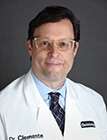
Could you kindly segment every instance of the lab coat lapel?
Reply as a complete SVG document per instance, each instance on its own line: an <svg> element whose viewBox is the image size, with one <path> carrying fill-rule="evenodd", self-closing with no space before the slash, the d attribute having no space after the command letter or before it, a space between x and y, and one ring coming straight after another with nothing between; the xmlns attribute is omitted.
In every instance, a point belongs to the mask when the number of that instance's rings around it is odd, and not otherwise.
<svg viewBox="0 0 107 140"><path fill-rule="evenodd" d="M74 140L100 140L99 133L98 135L99 131L95 130L92 130L97 128L89 129L83 129L81 126L81 121L85 120L84 119L83 112L81 113L82 110L81 109L82 103L77 94L81 94L81 90L77 89L79 88L74 86L72 82L70 82L70 86L68 83L67 91L66 102L66 110L65 123L65 127L64 140L68 140L72 138Z"/></svg>
<svg viewBox="0 0 107 140"><path fill-rule="evenodd" d="M60 130L56 122L56 121L48 107L42 99L41 100L39 109L38 120L38 126L42 126L42 127L45 131L47 133L51 136L51 139L62 140L62 135Z"/></svg>
<svg viewBox="0 0 107 140"><path fill-rule="evenodd" d="M39 131L45 135L45 134L49 136L50 135L51 140L55 140L59 139L57 140L62 140L62 135L60 130L51 112L46 104L43 100L39 93L37 88L32 78L31 74L30 70L29 73L26 75L25 80L24 86L25 96L28 103L32 108L34 110L36 117L35 115L36 121L36 129L38 133Z"/></svg>
<svg viewBox="0 0 107 140"><path fill-rule="evenodd" d="M78 100L76 96L75 92L72 88L71 90L71 85L70 88L68 84L66 99L66 108L65 113L66 111L65 120L65 127L64 140L67 140L72 137L73 138L77 138L77 139L79 138L80 128L80 123L82 119L82 115L78 109L77 104L77 100Z"/></svg>

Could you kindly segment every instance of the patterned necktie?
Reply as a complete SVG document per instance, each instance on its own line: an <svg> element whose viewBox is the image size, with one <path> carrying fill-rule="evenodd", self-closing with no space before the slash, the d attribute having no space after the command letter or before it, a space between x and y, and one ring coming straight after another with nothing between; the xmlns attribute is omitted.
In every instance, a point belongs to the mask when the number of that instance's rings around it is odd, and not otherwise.
<svg viewBox="0 0 107 140"><path fill-rule="evenodd" d="M54 116L59 127L62 132L62 136L64 132L65 115L65 112L59 104L58 101L59 101L59 97L60 93L56 92L54 93L52 92L48 94L51 96L51 100L50 109L52 112L53 116Z"/></svg>

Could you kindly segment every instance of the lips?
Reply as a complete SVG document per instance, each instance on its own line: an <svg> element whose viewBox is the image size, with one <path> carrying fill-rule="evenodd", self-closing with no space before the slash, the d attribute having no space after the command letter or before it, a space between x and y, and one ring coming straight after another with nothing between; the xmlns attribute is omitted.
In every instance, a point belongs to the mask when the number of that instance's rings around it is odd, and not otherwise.
<svg viewBox="0 0 107 140"><path fill-rule="evenodd" d="M48 66L52 67L56 67L60 66L64 64L64 61L60 59L56 58L48 58L46 59L45 60L45 64Z"/></svg>
<svg viewBox="0 0 107 140"><path fill-rule="evenodd" d="M61 62L57 62L51 61L53 62L50 61L46 61L45 63L50 66L58 66L63 64Z"/></svg>

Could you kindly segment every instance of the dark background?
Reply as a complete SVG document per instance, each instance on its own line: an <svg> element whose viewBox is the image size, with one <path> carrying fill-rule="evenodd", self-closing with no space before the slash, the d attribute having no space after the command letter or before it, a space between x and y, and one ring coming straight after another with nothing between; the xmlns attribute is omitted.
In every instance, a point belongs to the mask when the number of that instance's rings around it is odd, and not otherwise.
<svg viewBox="0 0 107 140"><path fill-rule="evenodd" d="M0 0L0 90L2 89L12 81L18 77L25 73L30 69L31 65L27 51L26 43L28 26L29 21L39 12L45 7L51 5L57 5L64 6L72 10L81 22L81 37L79 49L75 61L74 66L72 70L68 76L73 80L81 83L92 88L98 92L103 96L107 105L107 0Z"/></svg>

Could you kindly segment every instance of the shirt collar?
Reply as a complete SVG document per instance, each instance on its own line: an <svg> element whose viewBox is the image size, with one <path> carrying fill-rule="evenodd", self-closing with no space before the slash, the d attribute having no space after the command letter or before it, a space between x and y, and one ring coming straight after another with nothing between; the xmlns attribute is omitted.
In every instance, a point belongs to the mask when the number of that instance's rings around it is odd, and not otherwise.
<svg viewBox="0 0 107 140"><path fill-rule="evenodd" d="M38 79L34 74L31 68L31 73L35 83L37 87L40 94L44 100L48 98L48 93L53 92L59 92L64 99L65 99L66 93L66 79L63 86L58 90L51 89L51 88L47 86ZM41 87L42 87L42 88L41 89Z"/></svg>

